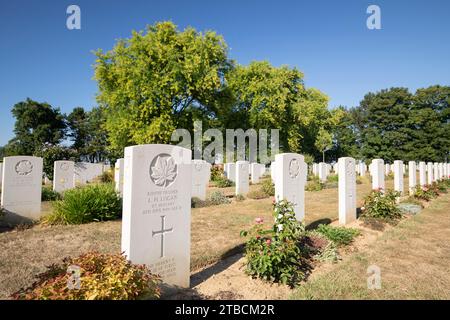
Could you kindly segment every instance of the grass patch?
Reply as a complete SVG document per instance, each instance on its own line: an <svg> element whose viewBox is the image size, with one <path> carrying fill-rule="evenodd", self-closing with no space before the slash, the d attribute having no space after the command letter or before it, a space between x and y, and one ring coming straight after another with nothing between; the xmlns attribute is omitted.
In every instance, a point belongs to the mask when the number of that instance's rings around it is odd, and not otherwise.
<svg viewBox="0 0 450 320"><path fill-rule="evenodd" d="M358 229L342 227L337 227L329 225L320 224L316 230L318 232L334 243L339 246L343 246L351 244L355 237L361 234Z"/></svg>

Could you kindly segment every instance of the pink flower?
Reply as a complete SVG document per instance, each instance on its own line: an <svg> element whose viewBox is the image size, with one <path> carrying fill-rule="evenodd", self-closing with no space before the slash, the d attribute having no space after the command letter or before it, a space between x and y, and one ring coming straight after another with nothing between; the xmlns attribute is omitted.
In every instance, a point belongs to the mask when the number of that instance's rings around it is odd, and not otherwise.
<svg viewBox="0 0 450 320"><path fill-rule="evenodd" d="M271 240L269 239L268 240L267 238L266 243L268 246L271 244Z"/></svg>
<svg viewBox="0 0 450 320"><path fill-rule="evenodd" d="M264 222L263 218L259 217L255 219L255 223L258 224L262 224Z"/></svg>

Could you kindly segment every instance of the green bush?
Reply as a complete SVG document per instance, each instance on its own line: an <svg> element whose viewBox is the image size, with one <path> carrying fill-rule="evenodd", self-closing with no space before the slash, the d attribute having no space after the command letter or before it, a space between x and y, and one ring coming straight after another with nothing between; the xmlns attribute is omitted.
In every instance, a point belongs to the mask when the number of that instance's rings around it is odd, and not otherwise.
<svg viewBox="0 0 450 320"><path fill-rule="evenodd" d="M327 181L330 182L338 182L339 180L339 178L337 174L331 174L327 177Z"/></svg>
<svg viewBox="0 0 450 320"><path fill-rule="evenodd" d="M54 264L48 267L46 272L37 275L37 280L31 287L20 290L12 295L12 298L19 300L131 300L143 298L150 299L154 299L159 298L160 292L159 285L160 281L159 277L151 273L149 269L144 265L135 265L131 263L121 254L102 254L95 252L90 252L75 258L65 258L61 264ZM79 271L78 275L73 274L69 268L76 266ZM73 277L79 275L79 282ZM70 289L69 284L75 286Z"/></svg>
<svg viewBox="0 0 450 320"><path fill-rule="evenodd" d="M254 277L269 281L279 282L293 286L297 284L305 278L304 267L306 263L299 245L299 240L305 233L304 225L297 221L293 207L289 202L283 200L274 204L273 217L274 215L274 223L269 229L263 230L263 219L258 217L255 221L256 225L248 231L241 231L241 236L246 237L250 237L245 246L246 268L246 273Z"/></svg>
<svg viewBox="0 0 450 320"><path fill-rule="evenodd" d="M308 181L305 187L305 190L308 191L318 191L322 190L325 186L325 184L321 182L320 181L318 177L314 176L313 176L310 181Z"/></svg>
<svg viewBox="0 0 450 320"><path fill-rule="evenodd" d="M222 176L218 178L214 181L215 186L219 188L231 187L235 184L230 180L223 176Z"/></svg>
<svg viewBox="0 0 450 320"><path fill-rule="evenodd" d="M391 190L387 190L385 193L383 190L373 190L364 200L364 204L362 208L361 207L362 212L361 217L373 218L383 220L395 220L401 218L402 214L396 205L396 199L400 196L399 192Z"/></svg>
<svg viewBox="0 0 450 320"><path fill-rule="evenodd" d="M416 186L413 196L414 198L420 200L429 201L432 199L437 197L438 195L434 190L429 187L431 186L426 185L424 186Z"/></svg>
<svg viewBox="0 0 450 320"><path fill-rule="evenodd" d="M108 171L104 171L98 178L98 181L102 183L113 183L114 181L114 174L112 170L106 170Z"/></svg>
<svg viewBox="0 0 450 320"><path fill-rule="evenodd" d="M61 199L61 195L57 192L53 191L54 190L50 187L48 187L44 186L43 188L42 186L41 200L44 201L54 201L59 200Z"/></svg>
<svg viewBox="0 0 450 320"><path fill-rule="evenodd" d="M245 196L241 194L239 194L235 196L236 201L243 201L245 200Z"/></svg>
<svg viewBox="0 0 450 320"><path fill-rule="evenodd" d="M54 209L52 213L44 218L44 222L50 224L79 224L97 221L105 221L119 218L121 215L122 207L121 200L116 192L113 184L94 184L68 190L64 193L63 199L54 203Z"/></svg>
<svg viewBox="0 0 450 320"><path fill-rule="evenodd" d="M268 196L274 196L275 194L275 187L271 179L272 178L270 178L262 180L261 187L262 192L263 192Z"/></svg>
<svg viewBox="0 0 450 320"><path fill-rule="evenodd" d="M224 175L224 171L222 167L214 165L211 169L211 180L214 181L220 180L220 179L225 177Z"/></svg>
<svg viewBox="0 0 450 320"><path fill-rule="evenodd" d="M210 196L208 201L213 205L228 204L232 201L224 195L221 191L213 191Z"/></svg>
<svg viewBox="0 0 450 320"><path fill-rule="evenodd" d="M338 246L349 245L353 240L356 236L360 235L360 231L356 229L352 228L340 227L335 227L330 225L320 224L316 230L318 232L334 243Z"/></svg>

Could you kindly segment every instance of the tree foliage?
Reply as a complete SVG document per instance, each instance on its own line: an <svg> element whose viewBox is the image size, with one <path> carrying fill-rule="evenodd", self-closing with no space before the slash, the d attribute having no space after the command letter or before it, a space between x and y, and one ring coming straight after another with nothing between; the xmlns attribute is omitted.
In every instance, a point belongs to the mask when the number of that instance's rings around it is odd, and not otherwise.
<svg viewBox="0 0 450 320"><path fill-rule="evenodd" d="M387 89L374 93L368 93L358 107L345 111L345 116L340 124L334 128L336 142L334 150L338 156L346 155L359 157L366 159L381 158L391 163L395 160L412 161L443 161L448 158L450 147L450 87L432 86L427 88L419 89L413 95L405 88L395 88Z"/></svg>
<svg viewBox="0 0 450 320"><path fill-rule="evenodd" d="M64 119L64 115L60 112L59 108L54 108L50 105L46 103L39 103L28 98L14 105L12 109L12 113L16 120L14 128L15 137L9 141L5 148L5 155L33 155L47 145L56 145L60 143L65 136L66 124Z"/></svg>
<svg viewBox="0 0 450 320"><path fill-rule="evenodd" d="M227 48L223 38L210 31L201 34L190 27L180 33L172 22L163 22L148 27L146 32L133 32L131 39L120 40L112 50L106 53L98 50L95 71L95 77L99 85L98 102L107 110L106 123L112 148L120 151L127 145L149 143L168 143L173 130L178 127L192 126L192 115L199 111L205 115L216 115L215 100L223 86L223 75L232 64L227 58Z"/></svg>

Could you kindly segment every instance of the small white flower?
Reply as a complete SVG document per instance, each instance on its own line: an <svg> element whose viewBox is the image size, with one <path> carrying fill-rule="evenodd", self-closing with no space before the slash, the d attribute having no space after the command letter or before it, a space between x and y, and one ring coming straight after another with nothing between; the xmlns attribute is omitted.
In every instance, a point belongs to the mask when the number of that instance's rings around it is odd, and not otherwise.
<svg viewBox="0 0 450 320"><path fill-rule="evenodd" d="M276 227L278 227L278 231L281 232L283 230L283 226L284 225L280 224Z"/></svg>
<svg viewBox="0 0 450 320"><path fill-rule="evenodd" d="M283 217L282 213L281 215L280 213L277 218L280 219Z"/></svg>

